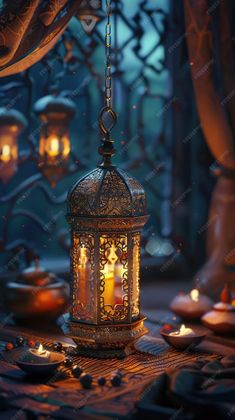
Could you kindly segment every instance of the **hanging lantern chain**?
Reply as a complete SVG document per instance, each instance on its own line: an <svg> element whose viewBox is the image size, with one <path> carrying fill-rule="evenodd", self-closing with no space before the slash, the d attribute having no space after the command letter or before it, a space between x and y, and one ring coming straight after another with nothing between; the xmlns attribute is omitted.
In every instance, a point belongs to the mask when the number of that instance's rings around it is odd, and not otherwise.
<svg viewBox="0 0 235 420"><path fill-rule="evenodd" d="M117 120L117 115L112 108L112 86L111 63L111 4L111 0L106 0L106 11L107 21L105 27L105 55L106 59L105 72L105 105L102 109L99 115L99 125L102 135L102 145L99 149L99 153L103 156L103 164L107 166L111 164L111 157L115 154L115 150L113 146L113 140L110 139L110 133L116 124Z"/></svg>
<svg viewBox="0 0 235 420"><path fill-rule="evenodd" d="M111 108L112 106L112 88L111 67L111 35L112 37L111 30L111 21L110 23L111 15L111 0L106 0L106 12L107 20L105 30L105 48L106 60L105 81L105 103L107 108Z"/></svg>

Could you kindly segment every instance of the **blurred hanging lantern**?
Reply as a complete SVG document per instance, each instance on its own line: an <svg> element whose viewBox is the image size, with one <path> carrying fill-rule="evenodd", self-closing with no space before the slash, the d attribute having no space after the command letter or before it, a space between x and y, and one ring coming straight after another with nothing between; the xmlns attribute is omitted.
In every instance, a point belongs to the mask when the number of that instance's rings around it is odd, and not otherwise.
<svg viewBox="0 0 235 420"><path fill-rule="evenodd" d="M82 0L81 5L80 3L78 14L77 12L77 17L81 23L86 33L91 33L97 23L103 18L104 14L102 10L102 7L101 0Z"/></svg>
<svg viewBox="0 0 235 420"><path fill-rule="evenodd" d="M53 187L55 186L58 181L66 171L66 167L70 152L70 141L69 126L70 120L74 117L76 110L76 105L72 100L58 96L48 95L38 100L35 104L34 108L35 112L39 117L42 122L39 145L39 166Z"/></svg>
<svg viewBox="0 0 235 420"><path fill-rule="evenodd" d="M18 157L18 146L17 142L20 132L27 126L27 122L25 118L22 113L14 109L8 109L3 106L0 110L0 179L5 183L13 176L17 169Z"/></svg>
<svg viewBox="0 0 235 420"><path fill-rule="evenodd" d="M102 134L102 145L99 150L103 158L102 164L80 180L73 186L68 196L68 221L71 227L72 248L71 253L71 268L73 279L71 294L72 299L68 334L78 345L78 352L82 354L103 357L123 356L133 351L133 342L147 331L144 325L144 317L140 314L139 291L140 261L140 230L147 221L145 192L139 182L123 171L112 165L111 159L115 152L109 133L116 123L116 115L110 106L111 100L111 79L109 70L110 46L106 33L107 59L105 96L106 106L100 113L99 124ZM106 31L110 32L109 21L110 9L108 9L108 22Z"/></svg>

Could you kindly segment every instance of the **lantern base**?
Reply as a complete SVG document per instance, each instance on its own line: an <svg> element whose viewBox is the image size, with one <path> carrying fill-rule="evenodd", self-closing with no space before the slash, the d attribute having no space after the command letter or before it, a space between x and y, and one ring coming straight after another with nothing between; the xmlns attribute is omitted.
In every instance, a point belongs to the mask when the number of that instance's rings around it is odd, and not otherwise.
<svg viewBox="0 0 235 420"><path fill-rule="evenodd" d="M77 351L79 355L97 358L123 358L135 351L134 346L135 341L148 332L148 331L144 324L145 317L141 316L138 320L128 324L120 324L110 325L106 324L102 325L87 324L79 322L70 321L67 325L68 329L65 330L66 335L73 339L78 346Z"/></svg>

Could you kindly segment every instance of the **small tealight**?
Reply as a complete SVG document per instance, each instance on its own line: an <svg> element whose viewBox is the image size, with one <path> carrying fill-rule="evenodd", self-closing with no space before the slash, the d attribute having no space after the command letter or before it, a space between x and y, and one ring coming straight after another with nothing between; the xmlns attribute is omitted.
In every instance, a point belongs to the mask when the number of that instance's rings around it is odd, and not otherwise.
<svg viewBox="0 0 235 420"><path fill-rule="evenodd" d="M50 352L47 350L43 348L42 344L40 344L38 348L29 348L27 354L26 353L25 359L38 363L45 363L45 362L50 360Z"/></svg>
<svg viewBox="0 0 235 420"><path fill-rule="evenodd" d="M168 331L163 327L160 331L160 333L167 343L176 348L177 349L184 350L188 348L194 347L196 345L200 343L205 336L206 335L200 332L201 331L197 332L190 327L186 327L183 323L183 325L181 325L179 329L170 330Z"/></svg>
<svg viewBox="0 0 235 420"><path fill-rule="evenodd" d="M195 336L195 332L191 328L187 327L186 328L184 324L182 324L179 330L175 331L169 333L169 335L174 336Z"/></svg>
<svg viewBox="0 0 235 420"><path fill-rule="evenodd" d="M14 355L14 359L17 365L28 374L46 375L51 373L59 366L64 363L65 357L63 354L56 352L51 352L43 348L42 344L39 344L39 347L33 348L23 349L19 354L19 349L12 350L13 353L15 351Z"/></svg>

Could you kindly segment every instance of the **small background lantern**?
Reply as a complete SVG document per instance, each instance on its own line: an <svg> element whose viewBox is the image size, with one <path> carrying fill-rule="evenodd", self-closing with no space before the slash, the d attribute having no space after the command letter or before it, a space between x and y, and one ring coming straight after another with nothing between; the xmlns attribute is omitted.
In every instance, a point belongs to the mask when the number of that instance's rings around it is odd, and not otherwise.
<svg viewBox="0 0 235 420"><path fill-rule="evenodd" d="M13 176L17 169L18 157L18 137L20 133L26 126L27 122L23 114L16 110L12 109L9 110L3 106L0 110L0 176L1 180L5 183Z"/></svg>
<svg viewBox="0 0 235 420"><path fill-rule="evenodd" d="M69 124L74 115L75 115L76 109L75 103L69 99L57 96L49 95L39 99L35 104L34 109L42 122L41 133L40 131L39 154L39 165L43 173L47 178L53 187L55 186L57 182L63 175L66 169L66 164L68 160L70 152L70 141Z"/></svg>

